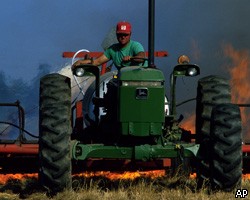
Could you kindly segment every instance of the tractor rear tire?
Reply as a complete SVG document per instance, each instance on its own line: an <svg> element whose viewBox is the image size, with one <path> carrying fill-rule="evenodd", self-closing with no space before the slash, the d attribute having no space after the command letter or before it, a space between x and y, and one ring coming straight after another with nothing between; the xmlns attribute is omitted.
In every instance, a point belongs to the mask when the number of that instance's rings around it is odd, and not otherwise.
<svg viewBox="0 0 250 200"><path fill-rule="evenodd" d="M212 112L211 131L211 154L210 169L211 173L210 178L212 189L215 190L231 191L241 186L242 168L242 149L241 121L240 110L237 105L229 104L222 104L215 107Z"/></svg>
<svg viewBox="0 0 250 200"><path fill-rule="evenodd" d="M39 157L40 161L39 176L39 180L43 187L47 190L49 194L54 194L63 190L71 188L72 184L71 173L70 139L71 132L71 93L70 78L57 74L50 74L43 77L40 81L40 106L39 113L40 117L39 122Z"/></svg>
<svg viewBox="0 0 250 200"><path fill-rule="evenodd" d="M223 78L216 76L208 76L203 78L198 81L197 93L196 108L196 143L200 144L200 147L198 155L197 170L198 188L200 188L206 183L210 176L209 166L209 162L208 158L210 157L210 153L208 150L210 146L210 127L212 110L216 105L226 103L231 103L231 89L229 83L229 81Z"/></svg>

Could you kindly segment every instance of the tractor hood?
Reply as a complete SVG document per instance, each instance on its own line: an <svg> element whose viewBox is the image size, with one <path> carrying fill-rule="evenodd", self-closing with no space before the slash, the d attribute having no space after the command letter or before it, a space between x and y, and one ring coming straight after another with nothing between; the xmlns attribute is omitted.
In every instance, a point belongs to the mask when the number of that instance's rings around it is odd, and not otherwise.
<svg viewBox="0 0 250 200"><path fill-rule="evenodd" d="M161 82L165 80L163 73L159 70L155 68L149 68L136 66L133 66L129 67L125 67L120 69L119 78L122 81L129 81L127 80L136 81L161 81Z"/></svg>

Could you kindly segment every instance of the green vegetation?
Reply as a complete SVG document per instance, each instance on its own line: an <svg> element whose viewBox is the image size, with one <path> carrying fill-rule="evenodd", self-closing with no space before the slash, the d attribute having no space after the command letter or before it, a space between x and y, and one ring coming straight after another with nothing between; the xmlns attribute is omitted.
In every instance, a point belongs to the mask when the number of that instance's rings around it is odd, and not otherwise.
<svg viewBox="0 0 250 200"><path fill-rule="evenodd" d="M119 200L129 200L127 199L136 200L173 200L186 199L193 200L200 199L198 200L219 199L235 199L235 193L217 192L211 193L204 188L199 191L196 190L196 181L193 179L187 179L182 177L164 178L153 179L147 178L139 178L132 181L130 180L124 180L110 181L109 179L101 177L94 177L90 178L74 177L73 182L74 190L66 191L60 193L50 198L53 200L59 200L63 199L72 200L108 200L112 199ZM13 200L17 199L40 200L44 200L49 198L38 184L38 180L35 178L29 178L24 180L20 180L12 179L7 181L5 185L0 185L0 200ZM243 181L242 188L245 189L250 190L250 180L248 179Z"/></svg>

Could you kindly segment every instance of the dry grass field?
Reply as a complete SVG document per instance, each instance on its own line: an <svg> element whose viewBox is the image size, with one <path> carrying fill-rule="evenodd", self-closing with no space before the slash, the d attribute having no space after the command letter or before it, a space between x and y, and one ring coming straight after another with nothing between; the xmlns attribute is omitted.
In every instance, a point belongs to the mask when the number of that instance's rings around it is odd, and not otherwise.
<svg viewBox="0 0 250 200"><path fill-rule="evenodd" d="M48 197L38 184L37 178L10 179L4 184L0 184L0 200L14 200L18 199L39 200L48 200L46 199L60 200L64 199L71 200L128 200L128 199L135 200L177 200L181 199L196 200L214 200L227 199L225 200L235 199L235 192L228 193L224 192L217 192L211 193L205 188L198 191L196 189L196 183L195 179L186 179L181 177L167 178L159 178L155 179L147 178L137 178L133 180L120 180L110 181L109 179L101 177L93 177L89 178L75 177L73 180L74 189L70 191L65 191L52 197ZM243 179L242 189L250 190L250 179ZM250 194L245 198L250 200Z"/></svg>

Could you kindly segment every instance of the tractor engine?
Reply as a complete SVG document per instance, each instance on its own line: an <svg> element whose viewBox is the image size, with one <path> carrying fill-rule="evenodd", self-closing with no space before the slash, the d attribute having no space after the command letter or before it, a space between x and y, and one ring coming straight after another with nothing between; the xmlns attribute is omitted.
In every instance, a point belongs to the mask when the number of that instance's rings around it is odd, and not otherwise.
<svg viewBox="0 0 250 200"><path fill-rule="evenodd" d="M105 141L108 143L128 144L132 145L146 143L153 144L157 143L159 138L162 134L162 129L165 118L165 113L164 108L165 100L164 77L163 73L159 70L152 68L146 68L134 66L135 67L128 67L122 68L115 77L106 83L107 91L104 93L102 98L93 97L93 104L103 111L103 115L100 115L99 123L98 127L99 131L94 131L99 133L95 139L100 138L102 142ZM93 128L95 127L96 123L93 123Z"/></svg>

